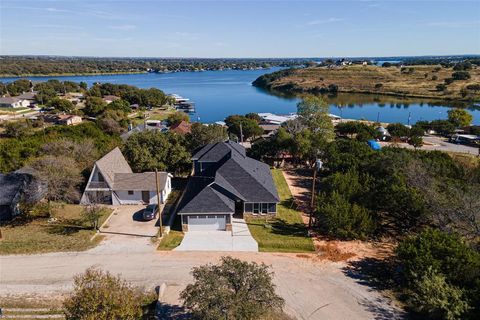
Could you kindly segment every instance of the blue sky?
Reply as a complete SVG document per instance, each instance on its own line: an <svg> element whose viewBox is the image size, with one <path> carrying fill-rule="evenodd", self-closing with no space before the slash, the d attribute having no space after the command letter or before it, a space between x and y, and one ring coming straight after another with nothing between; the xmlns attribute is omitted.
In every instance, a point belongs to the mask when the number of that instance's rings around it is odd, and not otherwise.
<svg viewBox="0 0 480 320"><path fill-rule="evenodd" d="M27 54L97 56L199 57L307 57L425 55L480 54L480 1L305 1L167 1L49 0L26 1L1 0L0 5L0 54Z"/></svg>

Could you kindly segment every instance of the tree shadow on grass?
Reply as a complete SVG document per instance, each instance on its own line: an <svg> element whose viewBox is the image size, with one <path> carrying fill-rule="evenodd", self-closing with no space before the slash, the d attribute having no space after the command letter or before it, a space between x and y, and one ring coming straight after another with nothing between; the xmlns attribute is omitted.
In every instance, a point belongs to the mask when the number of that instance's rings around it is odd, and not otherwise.
<svg viewBox="0 0 480 320"><path fill-rule="evenodd" d="M279 219L276 220L269 223L271 225L272 233L277 234L289 236L303 237L307 237L308 233L303 223L288 223L283 220Z"/></svg>
<svg viewBox="0 0 480 320"><path fill-rule="evenodd" d="M66 235L71 235L79 232L82 230L86 230L91 229L93 228L86 227L81 220L72 219L69 219L65 220L60 221L62 222L57 223L53 223L47 226L47 232L51 234Z"/></svg>

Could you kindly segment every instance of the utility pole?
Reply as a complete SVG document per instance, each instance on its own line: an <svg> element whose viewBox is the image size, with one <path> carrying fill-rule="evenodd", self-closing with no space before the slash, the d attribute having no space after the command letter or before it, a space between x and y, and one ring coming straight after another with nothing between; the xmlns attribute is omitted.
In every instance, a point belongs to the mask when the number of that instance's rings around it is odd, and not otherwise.
<svg viewBox="0 0 480 320"><path fill-rule="evenodd" d="M315 188L317 172L317 166L316 161L313 170L313 178L312 185L311 200L310 207L309 220L308 227L310 228L312 225L313 213L315 205L315 201L314 203L315 197Z"/></svg>
<svg viewBox="0 0 480 320"><path fill-rule="evenodd" d="M160 209L160 191L159 184L158 171L159 170L155 169L156 188L157 196L157 206L159 213L159 234L161 238L162 236L162 230L163 226L162 219L162 213Z"/></svg>
<svg viewBox="0 0 480 320"><path fill-rule="evenodd" d="M242 125L240 122L240 142L243 143L243 132Z"/></svg>

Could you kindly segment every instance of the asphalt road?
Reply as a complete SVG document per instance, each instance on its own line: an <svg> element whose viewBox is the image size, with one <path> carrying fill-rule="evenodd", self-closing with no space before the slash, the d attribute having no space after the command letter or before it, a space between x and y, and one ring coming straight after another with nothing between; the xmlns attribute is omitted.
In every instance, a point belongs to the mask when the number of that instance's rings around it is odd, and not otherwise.
<svg viewBox="0 0 480 320"><path fill-rule="evenodd" d="M177 292L191 281L190 271L192 267L216 261L226 253L208 252L157 252L148 238L111 235L98 247L85 252L71 253L55 253L36 255L0 256L0 297L30 295L34 294L38 297L57 296L66 293L71 289L73 276L84 271L87 267L94 266L120 274L129 281L147 288L151 288L165 283L170 286L178 288ZM261 262L271 265L274 272L278 293L286 299L285 311L298 319L401 319L401 312L392 305L389 299L385 298L360 280L345 274L343 268L346 264L312 260L291 254L257 253L243 253L237 252L230 255L247 260ZM177 302L177 297L171 296L167 300Z"/></svg>

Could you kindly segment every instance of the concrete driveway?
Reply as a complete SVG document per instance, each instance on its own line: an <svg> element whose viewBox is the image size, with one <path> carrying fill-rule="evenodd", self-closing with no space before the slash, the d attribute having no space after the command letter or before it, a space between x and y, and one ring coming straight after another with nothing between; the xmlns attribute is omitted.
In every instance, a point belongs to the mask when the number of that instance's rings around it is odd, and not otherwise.
<svg viewBox="0 0 480 320"><path fill-rule="evenodd" d="M258 252L258 243L254 240L244 219L232 218L232 231L194 231L186 232L181 244L174 250L179 251L231 251Z"/></svg>
<svg viewBox="0 0 480 320"><path fill-rule="evenodd" d="M154 219L149 221L144 221L142 216L145 205L125 205L123 206L114 206L114 212L100 230L101 233L120 235L151 237L156 236L158 231L158 219ZM163 206L159 207L162 211Z"/></svg>

